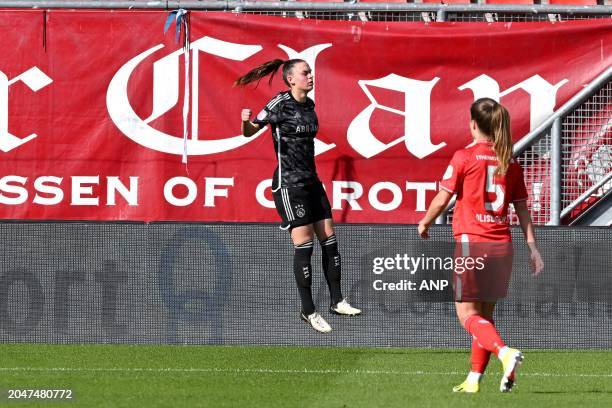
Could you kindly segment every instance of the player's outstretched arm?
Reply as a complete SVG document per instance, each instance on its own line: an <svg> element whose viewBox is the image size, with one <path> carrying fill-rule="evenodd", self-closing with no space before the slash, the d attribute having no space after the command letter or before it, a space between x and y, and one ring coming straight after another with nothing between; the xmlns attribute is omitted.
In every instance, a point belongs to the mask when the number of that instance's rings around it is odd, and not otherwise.
<svg viewBox="0 0 612 408"><path fill-rule="evenodd" d="M242 109L241 114L242 123L241 126L241 131L244 136L249 137L253 135L259 131L260 126L251 122L250 119L252 113L250 109Z"/></svg>
<svg viewBox="0 0 612 408"><path fill-rule="evenodd" d="M421 238L425 239L429 239L428 231L429 227L434 221L446 208L453 195L453 194L447 191L442 189L438 193L434 198L431 203L424 218L419 222L418 231Z"/></svg>
<svg viewBox="0 0 612 408"><path fill-rule="evenodd" d="M514 206L521 228L531 251L531 262L534 273L534 275L538 275L544 268L544 264L540 254L537 248L534 229L530 214L528 209L526 200L523 201L515 202Z"/></svg>

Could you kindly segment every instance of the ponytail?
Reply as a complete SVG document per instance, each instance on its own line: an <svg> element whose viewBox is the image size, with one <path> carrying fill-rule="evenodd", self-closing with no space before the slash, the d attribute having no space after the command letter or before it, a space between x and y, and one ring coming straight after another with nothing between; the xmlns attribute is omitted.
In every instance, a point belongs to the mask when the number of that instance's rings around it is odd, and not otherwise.
<svg viewBox="0 0 612 408"><path fill-rule="evenodd" d="M296 63L305 62L303 59L293 59L287 60L275 59L270 61L266 62L255 68L239 78L234 82L234 86L239 86L243 87L250 83L257 81L257 84L264 76L270 75L269 84L271 84L274 76L280 67L282 66L282 73L284 82L288 87L290 85L287 79L287 75L290 74L291 70Z"/></svg>
<svg viewBox="0 0 612 408"><path fill-rule="evenodd" d="M471 119L475 121L480 131L484 134L491 138L494 144L493 149L497 157L498 163L496 174L504 176L507 172L512 155L513 146L510 127L510 117L508 111L501 105L494 100L489 98L480 98L473 103L470 109L471 115Z"/></svg>
<svg viewBox="0 0 612 408"><path fill-rule="evenodd" d="M499 175L505 175L508 169L512 154L513 145L511 136L510 125L510 119L508 111L501 104L496 104L493 110L491 125L493 133L493 138L494 144L493 148L496 154L499 164L496 173Z"/></svg>
<svg viewBox="0 0 612 408"><path fill-rule="evenodd" d="M270 75L269 84L271 84L273 78L277 71L279 67L286 62L280 59L279 59L275 59L264 63L258 66L239 78L235 81L234 86L239 86L243 87L250 83L255 81L259 82L264 76Z"/></svg>

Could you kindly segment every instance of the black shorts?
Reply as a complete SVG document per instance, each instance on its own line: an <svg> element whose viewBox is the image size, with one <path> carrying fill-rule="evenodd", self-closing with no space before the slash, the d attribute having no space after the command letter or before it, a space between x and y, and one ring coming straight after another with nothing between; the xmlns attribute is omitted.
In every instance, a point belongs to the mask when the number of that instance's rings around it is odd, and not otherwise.
<svg viewBox="0 0 612 408"><path fill-rule="evenodd" d="M282 222L281 229L287 229L314 223L321 220L332 218L331 211L331 207L325 191L320 181L305 186L297 187L282 188L272 193L276 208L281 218Z"/></svg>

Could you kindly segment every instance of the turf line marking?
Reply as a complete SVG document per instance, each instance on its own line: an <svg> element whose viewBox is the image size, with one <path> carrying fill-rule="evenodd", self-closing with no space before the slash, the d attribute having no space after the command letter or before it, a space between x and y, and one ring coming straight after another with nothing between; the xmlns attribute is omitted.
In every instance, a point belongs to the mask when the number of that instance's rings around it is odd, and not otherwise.
<svg viewBox="0 0 612 408"><path fill-rule="evenodd" d="M282 374L352 374L375 375L394 375L421 376L433 375L452 376L466 374L462 372L440 372L418 371L397 371L375 370L342 370L328 369L324 370L310 369L295 370L287 369L270 369L262 368L244 369L238 368L236 369L210 368L131 368L127 367L123 368L119 367L115 368L90 368L68 367L0 367L0 372L32 371L65 372L161 372L185 372L208 373L233 373L240 374L259 373ZM564 377L611 378L612 374L582 374L576 373L572 374L550 373L528 373L522 372L520 376L549 377Z"/></svg>

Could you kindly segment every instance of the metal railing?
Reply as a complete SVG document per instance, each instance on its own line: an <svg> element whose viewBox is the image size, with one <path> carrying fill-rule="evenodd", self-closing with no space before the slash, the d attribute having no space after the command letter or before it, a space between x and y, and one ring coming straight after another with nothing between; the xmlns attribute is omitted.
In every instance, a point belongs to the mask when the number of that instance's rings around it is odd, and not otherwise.
<svg viewBox="0 0 612 408"><path fill-rule="evenodd" d="M192 10L224 11L285 16L294 16L302 18L341 20L388 21L411 21L438 22L447 21L451 22L482 21L492 22L499 21L508 22L531 21L553 21L612 17L612 6L599 5L595 6L547 5L543 4L523 5L491 4L438 4L345 2L331 3L288 1L271 2L174 0L142 0L120 1L101 0L97 1L43 0L22 0L12 1L0 0L0 8L37 9L128 9L132 10L145 9L169 10L181 8Z"/></svg>
<svg viewBox="0 0 612 408"><path fill-rule="evenodd" d="M515 156L525 170L526 185L531 186L530 197L533 219L539 224L560 225L563 217L569 215L570 211L594 195L601 195L612 187L612 182L600 182L612 172L612 77L612 67L609 67L540 125L517 143L514 150ZM594 185L599 185L592 193L584 196Z"/></svg>
<svg viewBox="0 0 612 408"><path fill-rule="evenodd" d="M574 96L542 123L514 145L513 155L524 169L525 182L528 188L529 198L528 202L534 224L561 225L561 219L571 214L572 210L588 200L602 196L612 188L612 67L609 67L587 86ZM452 215L450 211L454 205L454 199L436 223L450 222ZM510 216L511 224L519 223L516 216L512 210Z"/></svg>
<svg viewBox="0 0 612 408"><path fill-rule="evenodd" d="M561 132L562 155L560 164L562 177L562 185L560 199L560 215L562 219L570 215L572 210L593 196L600 197L612 188L612 182L610 178L612 174L612 83L609 78L599 91L586 100L582 105L564 117ZM593 190L591 194L585 195L588 190Z"/></svg>

